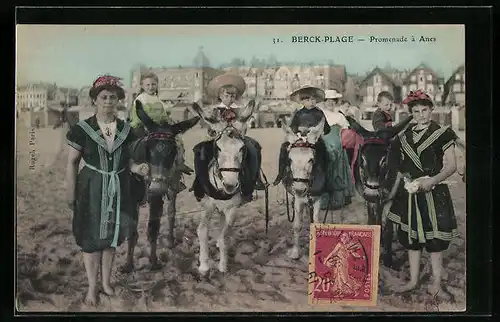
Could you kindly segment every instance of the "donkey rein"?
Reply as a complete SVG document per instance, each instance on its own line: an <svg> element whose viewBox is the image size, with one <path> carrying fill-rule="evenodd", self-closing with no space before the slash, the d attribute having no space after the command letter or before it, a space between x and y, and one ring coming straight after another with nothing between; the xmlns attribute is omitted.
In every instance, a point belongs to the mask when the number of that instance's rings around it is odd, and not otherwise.
<svg viewBox="0 0 500 322"><path fill-rule="evenodd" d="M267 236L270 217L269 219L269 184L266 176L261 167L260 170L260 171L262 175L262 179L266 182L264 182L265 190L264 188L265 196L265 223L266 221L265 232Z"/></svg>

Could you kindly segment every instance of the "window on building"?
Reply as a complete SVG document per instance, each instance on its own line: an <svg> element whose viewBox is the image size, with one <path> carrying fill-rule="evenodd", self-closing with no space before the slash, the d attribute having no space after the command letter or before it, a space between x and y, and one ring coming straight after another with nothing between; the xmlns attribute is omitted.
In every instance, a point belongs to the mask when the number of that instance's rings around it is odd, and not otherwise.
<svg viewBox="0 0 500 322"><path fill-rule="evenodd" d="M459 83L455 83L453 87L453 92L461 92L461 84Z"/></svg>
<svg viewBox="0 0 500 322"><path fill-rule="evenodd" d="M367 88L367 92L368 96L372 96L373 94L373 88L372 86L368 86Z"/></svg>
<svg viewBox="0 0 500 322"><path fill-rule="evenodd" d="M416 75L412 75L411 78L412 81L416 81Z"/></svg>
<svg viewBox="0 0 500 322"><path fill-rule="evenodd" d="M382 88L383 91L389 91L389 87L386 85L385 84Z"/></svg>
<svg viewBox="0 0 500 322"><path fill-rule="evenodd" d="M198 78L199 77L199 73L197 72L196 71L195 77Z"/></svg>
<svg viewBox="0 0 500 322"><path fill-rule="evenodd" d="M419 78L420 82L423 82L424 80L423 76L420 76Z"/></svg>
<svg viewBox="0 0 500 322"><path fill-rule="evenodd" d="M427 80L430 81L432 81L432 75L430 74L427 75Z"/></svg>
<svg viewBox="0 0 500 322"><path fill-rule="evenodd" d="M432 84L428 84L427 87L427 92L432 93L433 93L434 89L434 88Z"/></svg>
<svg viewBox="0 0 500 322"><path fill-rule="evenodd" d="M458 72L455 76L456 81L457 80L460 80L460 75Z"/></svg>
<svg viewBox="0 0 500 322"><path fill-rule="evenodd" d="M415 91L417 89L417 85L415 84L411 84L409 89L411 90L409 91Z"/></svg>

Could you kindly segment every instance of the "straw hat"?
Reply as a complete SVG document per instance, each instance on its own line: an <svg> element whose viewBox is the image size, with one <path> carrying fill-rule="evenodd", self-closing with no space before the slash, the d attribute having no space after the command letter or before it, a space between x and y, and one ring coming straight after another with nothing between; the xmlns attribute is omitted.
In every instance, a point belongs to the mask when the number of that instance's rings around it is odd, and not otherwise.
<svg viewBox="0 0 500 322"><path fill-rule="evenodd" d="M341 98L343 95L337 92L337 90L333 89L331 90L329 90L325 91L325 99L334 99Z"/></svg>
<svg viewBox="0 0 500 322"><path fill-rule="evenodd" d="M207 87L208 94L213 97L218 97L219 91L220 88L227 85L233 85L237 90L237 97L241 97L246 89L246 84L243 77L233 74L227 73L216 77L210 81Z"/></svg>
<svg viewBox="0 0 500 322"><path fill-rule="evenodd" d="M309 85L304 85L299 88L293 91L290 95L290 99L295 102L299 103L300 101L300 94L305 93L307 93L314 97L317 102L319 102L324 101L325 97L325 93L322 89Z"/></svg>

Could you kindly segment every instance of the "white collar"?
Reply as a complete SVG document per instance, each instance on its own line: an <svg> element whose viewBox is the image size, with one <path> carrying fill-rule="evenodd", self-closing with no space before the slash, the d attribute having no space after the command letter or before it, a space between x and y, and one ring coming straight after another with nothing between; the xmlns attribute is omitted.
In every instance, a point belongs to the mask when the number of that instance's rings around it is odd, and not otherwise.
<svg viewBox="0 0 500 322"><path fill-rule="evenodd" d="M116 126L116 119L114 120L113 121L109 123L105 123L101 121L97 120L98 124L104 126L110 126L108 127Z"/></svg>

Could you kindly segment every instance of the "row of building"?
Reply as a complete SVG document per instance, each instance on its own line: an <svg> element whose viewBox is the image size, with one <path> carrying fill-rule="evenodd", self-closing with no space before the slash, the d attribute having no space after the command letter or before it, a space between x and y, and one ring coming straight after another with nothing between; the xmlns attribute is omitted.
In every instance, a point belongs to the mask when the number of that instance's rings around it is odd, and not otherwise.
<svg viewBox="0 0 500 322"><path fill-rule="evenodd" d="M382 91L392 92L396 103L400 102L410 90L423 89L432 96L437 105L465 105L465 70L463 65L458 67L447 81L425 64L420 64L412 70L398 70L390 68L376 68L366 75L362 76L348 74L345 66L333 64L305 65L291 65L271 67L235 67L211 68L208 60L201 48L194 59L191 67L162 68L149 68L145 66L137 66L130 71L131 82L126 89L126 97L122 105L129 107L139 91L141 73L154 72L159 78L159 96L162 101L176 105L182 105L201 100L205 105L214 103L207 93L208 83L215 77L223 73L229 72L243 76L248 86L243 98L256 98L260 101L270 104L287 100L290 92L305 84L315 85L323 89L335 89L343 94L344 98L362 108L374 106L377 95ZM16 104L19 111L40 111L54 109L54 106L90 106L89 90L90 86L79 89L60 88L53 84L41 84L18 87Z"/></svg>

